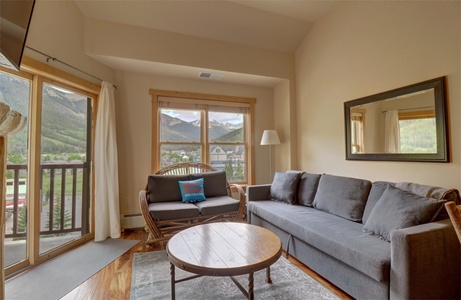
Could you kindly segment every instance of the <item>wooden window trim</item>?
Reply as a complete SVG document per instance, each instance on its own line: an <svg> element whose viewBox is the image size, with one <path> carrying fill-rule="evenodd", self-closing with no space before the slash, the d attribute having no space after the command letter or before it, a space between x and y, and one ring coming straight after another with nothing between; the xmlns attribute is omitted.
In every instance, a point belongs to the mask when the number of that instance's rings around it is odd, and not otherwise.
<svg viewBox="0 0 461 300"><path fill-rule="evenodd" d="M409 120L418 119L431 118L435 118L435 109L431 109L433 110L416 111L406 112L399 112L398 117L399 115L399 120Z"/></svg>

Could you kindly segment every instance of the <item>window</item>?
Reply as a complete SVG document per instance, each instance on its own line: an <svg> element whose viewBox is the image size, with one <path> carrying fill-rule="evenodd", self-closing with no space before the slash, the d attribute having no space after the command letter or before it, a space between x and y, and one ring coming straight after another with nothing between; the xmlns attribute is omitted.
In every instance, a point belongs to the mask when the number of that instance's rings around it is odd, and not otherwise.
<svg viewBox="0 0 461 300"><path fill-rule="evenodd" d="M355 111L351 111L351 153L363 153L365 152L364 145L364 117L365 111L363 110L353 110Z"/></svg>
<svg viewBox="0 0 461 300"><path fill-rule="evenodd" d="M399 118L400 146L400 153L437 153L437 143L435 110L427 110L425 111L419 111L399 112L398 116Z"/></svg>
<svg viewBox="0 0 461 300"><path fill-rule="evenodd" d="M165 91L151 90L154 105L153 116L153 172L161 168L175 163L186 162L201 162L209 165L216 169L225 171L229 182L236 182L245 184L253 182L252 153L252 113L255 99L201 94L184 94Z"/></svg>

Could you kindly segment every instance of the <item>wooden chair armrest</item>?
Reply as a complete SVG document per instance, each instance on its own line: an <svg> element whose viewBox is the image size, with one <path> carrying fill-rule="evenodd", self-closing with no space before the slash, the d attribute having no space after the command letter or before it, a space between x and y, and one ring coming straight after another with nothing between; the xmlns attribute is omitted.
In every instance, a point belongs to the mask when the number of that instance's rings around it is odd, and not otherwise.
<svg viewBox="0 0 461 300"><path fill-rule="evenodd" d="M162 235L160 231L151 216L149 210L149 204L147 200L147 193L145 190L141 190L139 194L139 198L141 211L144 219L149 230L153 237L158 238L162 237Z"/></svg>
<svg viewBox="0 0 461 300"><path fill-rule="evenodd" d="M242 188L239 184L228 184L228 190L229 196L232 196L232 188L236 188L238 192L239 198L240 205L239 203L239 209L236 217L236 221L243 221L246 208L246 197L245 193Z"/></svg>
<svg viewBox="0 0 461 300"><path fill-rule="evenodd" d="M449 215L451 221L455 230L457 235L460 242L461 244L461 205L456 205L454 201L450 201L446 203L445 202L445 206Z"/></svg>

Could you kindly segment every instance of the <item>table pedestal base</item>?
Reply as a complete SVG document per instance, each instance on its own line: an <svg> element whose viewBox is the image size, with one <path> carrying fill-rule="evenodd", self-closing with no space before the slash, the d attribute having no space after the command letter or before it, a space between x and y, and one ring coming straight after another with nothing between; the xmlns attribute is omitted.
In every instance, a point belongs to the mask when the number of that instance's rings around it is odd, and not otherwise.
<svg viewBox="0 0 461 300"><path fill-rule="evenodd" d="M249 273L249 280L248 291L242 286L239 281L233 277L235 276L230 276L231 279L245 296L248 300L254 300L254 272ZM186 281L204 276L202 275L196 275L185 278L179 280L175 280L175 265L171 263L170 264L171 289L171 300L175 300L175 287L176 283L178 283ZM270 275L270 267L266 267L266 282L271 284L272 282Z"/></svg>

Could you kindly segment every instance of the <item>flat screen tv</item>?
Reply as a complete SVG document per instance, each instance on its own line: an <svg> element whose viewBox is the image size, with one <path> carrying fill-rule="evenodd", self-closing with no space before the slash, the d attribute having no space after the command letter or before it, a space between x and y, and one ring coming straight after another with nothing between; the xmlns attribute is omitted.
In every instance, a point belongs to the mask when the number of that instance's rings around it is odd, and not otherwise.
<svg viewBox="0 0 461 300"><path fill-rule="evenodd" d="M18 0L8 1L0 0L0 65L19 70L29 28L30 22L35 4L35 0Z"/></svg>

